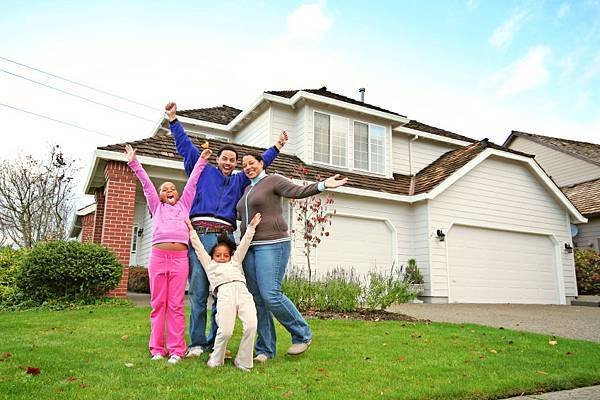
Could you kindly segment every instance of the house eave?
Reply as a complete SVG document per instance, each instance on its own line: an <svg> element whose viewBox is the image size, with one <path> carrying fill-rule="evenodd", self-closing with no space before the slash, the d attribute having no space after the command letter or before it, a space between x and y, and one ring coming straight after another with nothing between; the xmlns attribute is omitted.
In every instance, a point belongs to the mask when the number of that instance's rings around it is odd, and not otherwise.
<svg viewBox="0 0 600 400"><path fill-rule="evenodd" d="M399 132L432 140L461 146L466 146L472 144L471 142L464 141L443 136L410 128L407 128L403 126L400 126L393 129L393 132Z"/></svg>

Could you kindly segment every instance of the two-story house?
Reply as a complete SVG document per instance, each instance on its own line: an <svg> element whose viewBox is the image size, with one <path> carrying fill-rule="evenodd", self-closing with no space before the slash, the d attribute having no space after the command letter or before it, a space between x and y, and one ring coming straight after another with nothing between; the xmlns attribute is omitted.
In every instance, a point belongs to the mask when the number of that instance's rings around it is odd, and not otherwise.
<svg viewBox="0 0 600 400"><path fill-rule="evenodd" d="M512 131L505 143L506 147L536 155L535 159L583 215L588 219L588 223L573 226L573 239L576 247L591 248L600 252L600 144L589 143L516 131Z"/></svg>
<svg viewBox="0 0 600 400"><path fill-rule="evenodd" d="M311 262L319 275L335 267L350 268L363 275L372 269L389 270L414 258L425 278L424 300L430 302L567 303L577 295L570 229L571 224L587 221L539 166L530 155L498 146L485 140L479 141L418 122L392 111L334 93L324 88L317 89L264 92L244 111L226 106L178 112L178 117L198 145L207 137L215 150L225 142L235 145L242 155L251 148L268 148L284 128L291 139L268 170L294 178L294 167L301 164L310 170L310 178L340 173L349 177L349 184L335 191L335 216L328 236L315 251ZM81 239L102 243L116 251L124 265L146 265L149 256L151 224L141 189L125 163L124 143L97 148L85 187L86 193L95 195L96 206L80 212ZM149 138L131 144L138 149L138 157L156 184L168 179L182 184L186 180L181 157L177 154L166 122ZM305 263L301 242L295 239L291 264L301 268ZM294 211L287 207L290 224L295 224ZM124 294L127 273L117 294Z"/></svg>

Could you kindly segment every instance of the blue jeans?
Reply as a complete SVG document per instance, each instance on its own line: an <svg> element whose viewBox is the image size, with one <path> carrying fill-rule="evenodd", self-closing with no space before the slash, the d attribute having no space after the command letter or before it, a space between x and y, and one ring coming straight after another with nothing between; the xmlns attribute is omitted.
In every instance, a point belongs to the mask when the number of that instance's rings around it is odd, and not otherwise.
<svg viewBox="0 0 600 400"><path fill-rule="evenodd" d="M263 354L270 358L274 357L276 353L276 334L273 316L281 323L292 336L292 343L301 343L310 341L313 337L310 327L294 305L281 291L281 286L290 254L290 241L273 244L250 246L243 263L248 288L253 296L257 311L258 329L258 336L255 346L256 355Z"/></svg>
<svg viewBox="0 0 600 400"><path fill-rule="evenodd" d="M207 276L191 244L188 251L189 261L189 284L188 295L190 303L190 328L189 332L190 340L189 348L199 346L208 351L213 348L217 330L216 317L216 300L214 297L211 311L210 326L210 330L208 336L206 336L207 315L207 302L209 294L209 284ZM200 240L208 253L217 242L218 233L207 233L199 235ZM234 241L234 237L231 233L228 238Z"/></svg>

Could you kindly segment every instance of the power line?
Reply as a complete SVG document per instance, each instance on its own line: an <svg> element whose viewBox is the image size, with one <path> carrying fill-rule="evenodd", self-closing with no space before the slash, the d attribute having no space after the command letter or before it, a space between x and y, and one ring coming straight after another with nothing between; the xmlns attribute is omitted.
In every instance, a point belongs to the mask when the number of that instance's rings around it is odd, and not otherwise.
<svg viewBox="0 0 600 400"><path fill-rule="evenodd" d="M55 74L50 73L10 59L0 56L0 59L4 60L23 67L36 71L55 78L77 85L81 86L88 89L96 91L103 94L123 100L155 111L164 112L164 110L151 106L132 100L122 96L116 95L100 89L87 85L65 78Z"/></svg>
<svg viewBox="0 0 600 400"><path fill-rule="evenodd" d="M4 72L5 73L28 81L37 84L57 91L61 93L75 97L107 108L130 116L154 123L156 121L116 108L111 106L79 95L75 94L69 92L55 87L32 79L23 76L0 68L0 72Z"/></svg>
<svg viewBox="0 0 600 400"><path fill-rule="evenodd" d="M2 103L0 103L0 106L6 107L11 109L32 115L42 118L46 119L62 124L73 127L90 132L104 136L109 137L114 139L123 140L123 138L119 136L119 137L112 135L99 131L87 128L71 123L57 119L44 115L25 110L17 107Z"/></svg>

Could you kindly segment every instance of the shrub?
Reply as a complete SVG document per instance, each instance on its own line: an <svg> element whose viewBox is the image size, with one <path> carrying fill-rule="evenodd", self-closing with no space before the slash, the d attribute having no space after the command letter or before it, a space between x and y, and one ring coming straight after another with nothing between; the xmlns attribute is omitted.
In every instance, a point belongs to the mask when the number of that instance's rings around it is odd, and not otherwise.
<svg viewBox="0 0 600 400"><path fill-rule="evenodd" d="M578 293L581 295L600 295L600 254L590 249L575 249L574 255Z"/></svg>
<svg viewBox="0 0 600 400"><path fill-rule="evenodd" d="M393 267L389 274L385 274L380 272L370 272L368 281L364 291L364 303L368 310L380 309L384 310L395 303L404 303L417 297L416 294L410 287L409 282L405 282L399 273L395 273Z"/></svg>
<svg viewBox="0 0 600 400"><path fill-rule="evenodd" d="M282 284L282 290L293 303L301 310L305 310L346 312L355 311L358 307L362 291L360 282L353 272L337 268L328 273L323 280L317 281L309 281L304 271L293 267L286 276Z"/></svg>
<svg viewBox="0 0 600 400"><path fill-rule="evenodd" d="M404 275L403 281L412 284L424 284L424 279L414 259L409 259L405 270Z"/></svg>
<svg viewBox="0 0 600 400"><path fill-rule="evenodd" d="M18 297L19 293L16 282L26 249L16 250L10 247L2 247L0 250L0 304L11 304L15 302Z"/></svg>
<svg viewBox="0 0 600 400"><path fill-rule="evenodd" d="M150 293L150 288L148 270L147 268L139 266L129 266L128 285L128 291L139 293Z"/></svg>
<svg viewBox="0 0 600 400"><path fill-rule="evenodd" d="M17 278L17 284L24 296L35 304L41 304L47 301L92 301L117 286L122 274L122 267L113 252L99 245L90 243L81 243L74 241L52 241L39 243L33 247L24 259Z"/></svg>

